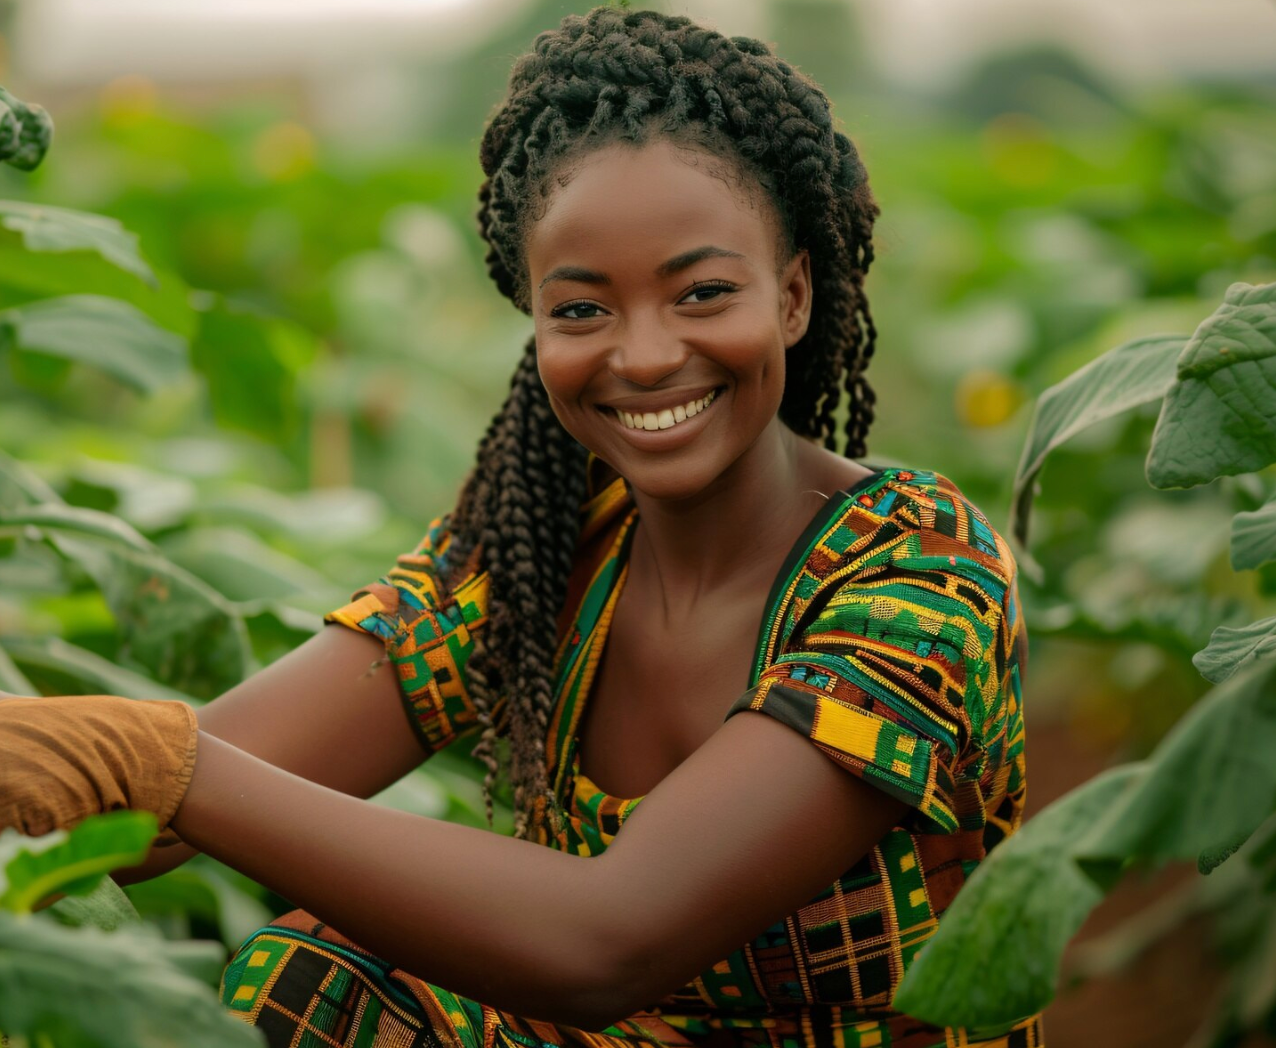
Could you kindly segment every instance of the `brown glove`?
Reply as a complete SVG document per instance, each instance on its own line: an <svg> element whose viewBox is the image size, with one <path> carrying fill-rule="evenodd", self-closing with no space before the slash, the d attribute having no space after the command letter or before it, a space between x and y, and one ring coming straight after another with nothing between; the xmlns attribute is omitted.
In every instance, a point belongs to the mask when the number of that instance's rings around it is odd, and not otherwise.
<svg viewBox="0 0 1276 1048"><path fill-rule="evenodd" d="M145 810L156 814L161 832L174 815L191 780L195 764L198 723L193 709L182 702L133 700L109 695L0 698L0 828L13 827L28 835L41 835L59 828L69 828L89 815L119 809Z"/></svg>

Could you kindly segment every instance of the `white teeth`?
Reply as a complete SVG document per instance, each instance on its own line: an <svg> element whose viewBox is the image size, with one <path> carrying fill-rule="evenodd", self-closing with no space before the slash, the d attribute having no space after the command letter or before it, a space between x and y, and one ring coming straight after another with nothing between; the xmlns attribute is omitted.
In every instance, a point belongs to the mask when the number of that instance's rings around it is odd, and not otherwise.
<svg viewBox="0 0 1276 1048"><path fill-rule="evenodd" d="M664 409L659 412L649 412L634 414L618 409L614 409L618 419L626 428L652 431L667 429L695 416L706 408L716 398L716 390L703 398L669 409Z"/></svg>

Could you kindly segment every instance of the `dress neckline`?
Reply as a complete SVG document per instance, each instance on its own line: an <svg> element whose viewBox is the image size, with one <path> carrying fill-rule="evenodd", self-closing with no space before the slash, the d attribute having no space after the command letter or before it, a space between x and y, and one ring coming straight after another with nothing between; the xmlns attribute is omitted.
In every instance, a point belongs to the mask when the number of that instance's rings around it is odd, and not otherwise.
<svg viewBox="0 0 1276 1048"><path fill-rule="evenodd" d="M813 546L835 518L845 512L848 504L866 490L889 476L903 474L902 479L911 480L919 471L901 466L897 467L879 467L849 487L837 489L817 511L789 550L774 580L765 603L755 650L755 662L751 676L755 678L760 670L756 662L764 657L769 634L787 583L796 568L807 562ZM578 812L581 795L604 798L616 806L632 806L645 797L619 798L601 789L580 767L579 735L572 739L570 768L572 805ZM609 595L608 604L613 607L627 576L627 552L637 514L632 508L616 541L623 563ZM599 658L594 658L580 683L579 706L573 718L576 724L580 723L590 701ZM600 654L610 628L611 614L606 614L595 627L604 631L597 639Z"/></svg>

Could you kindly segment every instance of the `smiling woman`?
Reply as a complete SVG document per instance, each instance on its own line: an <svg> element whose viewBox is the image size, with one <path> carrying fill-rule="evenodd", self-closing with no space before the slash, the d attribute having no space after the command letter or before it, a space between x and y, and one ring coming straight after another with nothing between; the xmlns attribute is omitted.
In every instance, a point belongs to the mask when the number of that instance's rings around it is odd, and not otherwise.
<svg viewBox="0 0 1276 1048"><path fill-rule="evenodd" d="M681 18L602 7L538 37L484 134L480 221L495 282L536 327L458 502L388 574L326 617L331 628L200 711L194 766L156 792L173 830L136 876L150 876L203 849L301 906L244 942L224 974L223 1003L279 1045L513 1046L838 1048L1041 1045L1036 1016L990 1031L938 1030L892 1009L895 987L970 873L1020 823L1025 789L1022 702L1026 641L1010 549L950 479L928 470L861 463L875 399L863 376L876 339L863 289L876 210L862 165L817 87L753 39L724 37ZM509 738L518 840L377 808L363 800L457 739L474 740L494 782L498 737ZM194 728L164 730L173 754L189 754ZM846 441L839 455L836 419L844 410Z"/></svg>
<svg viewBox="0 0 1276 1048"><path fill-rule="evenodd" d="M536 290L533 308L538 369L556 418L575 439L623 475L634 490L659 500L685 500L718 482L729 486L745 475L757 475L787 499L789 482L802 481L792 467L798 457L819 452L778 420L785 383L785 353L806 333L812 304L809 251L796 251L777 269L781 232L776 208L758 192L752 201L701 165L702 155L657 138L645 146L621 144L601 149L578 164L531 229L526 252L529 280ZM613 207L618 184L627 186L624 209Z"/></svg>

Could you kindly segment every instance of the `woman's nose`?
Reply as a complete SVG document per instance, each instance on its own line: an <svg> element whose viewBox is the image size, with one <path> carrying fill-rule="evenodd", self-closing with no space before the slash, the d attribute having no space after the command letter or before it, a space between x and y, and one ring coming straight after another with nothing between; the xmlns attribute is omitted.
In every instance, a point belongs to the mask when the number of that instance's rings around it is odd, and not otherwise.
<svg viewBox="0 0 1276 1048"><path fill-rule="evenodd" d="M681 369L686 362L689 354L686 344L675 334L658 321L631 322L623 327L610 358L610 368L615 375L637 385L650 387L658 385Z"/></svg>

